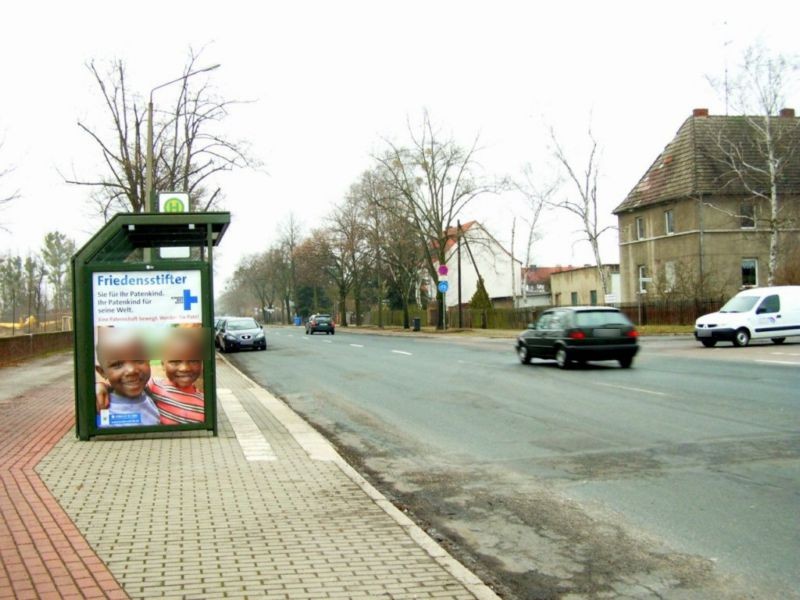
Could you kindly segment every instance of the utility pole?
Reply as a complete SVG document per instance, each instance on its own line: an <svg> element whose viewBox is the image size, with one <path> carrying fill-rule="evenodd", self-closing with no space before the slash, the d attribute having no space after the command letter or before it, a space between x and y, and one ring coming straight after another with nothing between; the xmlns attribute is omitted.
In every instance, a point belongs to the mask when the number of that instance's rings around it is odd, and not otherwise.
<svg viewBox="0 0 800 600"><path fill-rule="evenodd" d="M459 329L463 329L462 295L461 274L461 224L459 219L457 222L457 270L458 284L457 288L458 296L458 325Z"/></svg>

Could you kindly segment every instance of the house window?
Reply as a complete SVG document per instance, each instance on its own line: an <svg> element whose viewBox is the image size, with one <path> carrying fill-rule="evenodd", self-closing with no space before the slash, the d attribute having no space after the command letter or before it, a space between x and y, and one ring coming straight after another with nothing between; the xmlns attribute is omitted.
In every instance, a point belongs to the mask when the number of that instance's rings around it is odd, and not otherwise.
<svg viewBox="0 0 800 600"><path fill-rule="evenodd" d="M597 305L597 291L595 290L590 290L590 305L595 306Z"/></svg>
<svg viewBox="0 0 800 600"><path fill-rule="evenodd" d="M753 258L746 258L741 260L741 270L742 286L756 286L758 281L757 266L757 259Z"/></svg>
<svg viewBox="0 0 800 600"><path fill-rule="evenodd" d="M639 265L637 269L638 277L638 293L647 293L646 285L650 280L647 276L647 267L644 265Z"/></svg>
<svg viewBox="0 0 800 600"><path fill-rule="evenodd" d="M674 225L674 215L673 210L668 210L664 212L665 220L665 234L670 235L675 232Z"/></svg>
<svg viewBox="0 0 800 600"><path fill-rule="evenodd" d="M639 240L644 239L645 235L645 223L643 217L637 217L635 221L636 233L636 239Z"/></svg>
<svg viewBox="0 0 800 600"><path fill-rule="evenodd" d="M740 213L739 217L740 221L740 228L745 229L750 229L755 228L755 206L753 200L743 200L740 205Z"/></svg>
<svg viewBox="0 0 800 600"><path fill-rule="evenodd" d="M578 305L578 293L576 292L571 292L571 304L574 306Z"/></svg>

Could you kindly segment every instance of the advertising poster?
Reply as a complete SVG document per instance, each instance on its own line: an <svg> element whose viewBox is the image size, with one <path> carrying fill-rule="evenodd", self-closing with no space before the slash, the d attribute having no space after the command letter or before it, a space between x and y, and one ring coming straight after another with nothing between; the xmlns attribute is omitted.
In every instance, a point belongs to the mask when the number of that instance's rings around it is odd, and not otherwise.
<svg viewBox="0 0 800 600"><path fill-rule="evenodd" d="M205 342L202 318L201 273L195 270L152 270L154 271L94 272L92 278L96 384L95 389L97 415L96 423L99 428L132 427L202 423L205 419L203 388L203 358Z"/></svg>

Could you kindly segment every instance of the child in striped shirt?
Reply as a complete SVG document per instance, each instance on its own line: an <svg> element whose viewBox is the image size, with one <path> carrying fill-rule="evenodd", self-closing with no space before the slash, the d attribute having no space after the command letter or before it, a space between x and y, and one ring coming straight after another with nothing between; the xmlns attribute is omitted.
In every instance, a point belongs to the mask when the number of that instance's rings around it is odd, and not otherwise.
<svg viewBox="0 0 800 600"><path fill-rule="evenodd" d="M170 332L162 347L162 364L166 378L162 379L150 378L145 387L145 393L154 402L159 414L160 425L203 423L205 419L203 393L197 389L196 383L202 374L203 364L202 330L197 328L176 328ZM96 385L97 411L109 407L109 386L103 382Z"/></svg>

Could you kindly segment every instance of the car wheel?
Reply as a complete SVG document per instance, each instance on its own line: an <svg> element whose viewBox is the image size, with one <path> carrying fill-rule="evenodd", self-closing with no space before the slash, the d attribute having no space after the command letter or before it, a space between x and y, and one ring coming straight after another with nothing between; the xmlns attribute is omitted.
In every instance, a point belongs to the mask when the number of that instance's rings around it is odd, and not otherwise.
<svg viewBox="0 0 800 600"><path fill-rule="evenodd" d="M620 367L625 369L630 368L633 362L633 357L625 357L618 359L618 360Z"/></svg>
<svg viewBox="0 0 800 600"><path fill-rule="evenodd" d="M524 345L519 345L517 348L517 354L519 359L522 364L529 364L531 361L531 357L528 348Z"/></svg>
<svg viewBox="0 0 800 600"><path fill-rule="evenodd" d="M717 341L712 339L702 339L701 342L704 347L709 348L713 347L716 345Z"/></svg>
<svg viewBox="0 0 800 600"><path fill-rule="evenodd" d="M566 369L570 368L570 361L566 349L562 347L559 347L556 352L555 357L558 367L562 369Z"/></svg>
<svg viewBox="0 0 800 600"><path fill-rule="evenodd" d="M786 338L784 337L779 337L775 338L771 338L771 340L773 343L778 345L783 344Z"/></svg>
<svg viewBox="0 0 800 600"><path fill-rule="evenodd" d="M734 346L739 347L744 347L748 345L750 340L750 334L748 330L744 328L742 328L736 331L733 341Z"/></svg>

